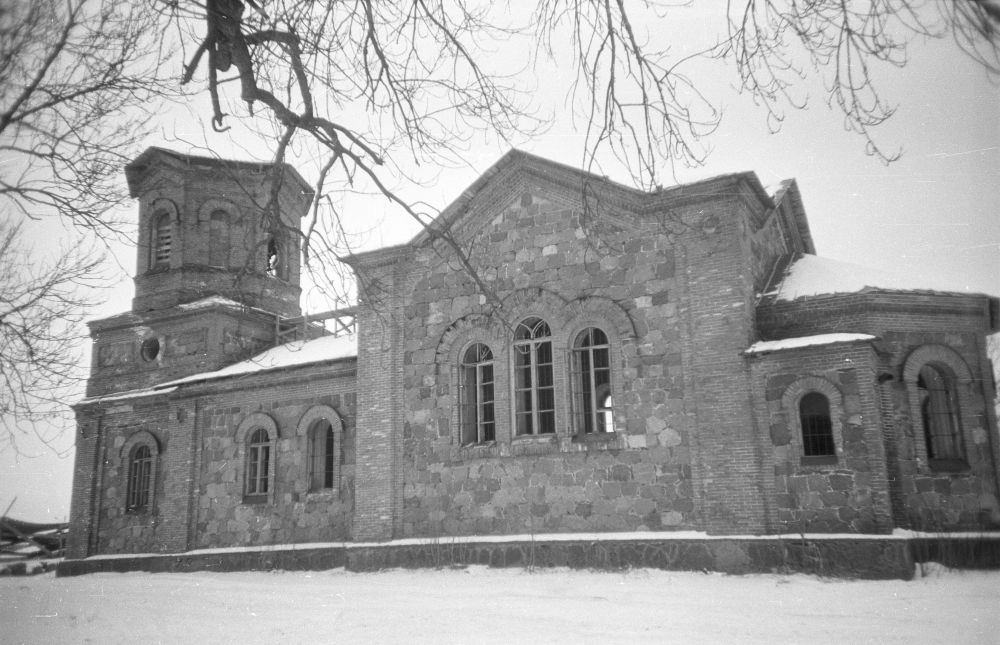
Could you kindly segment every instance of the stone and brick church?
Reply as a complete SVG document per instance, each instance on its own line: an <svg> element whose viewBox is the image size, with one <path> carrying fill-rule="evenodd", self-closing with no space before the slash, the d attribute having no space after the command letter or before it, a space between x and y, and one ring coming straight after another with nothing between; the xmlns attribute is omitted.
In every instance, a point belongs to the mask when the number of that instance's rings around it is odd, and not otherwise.
<svg viewBox="0 0 1000 645"><path fill-rule="evenodd" d="M411 538L696 531L709 535L888 534L898 528L956 532L997 527L1000 449L985 335L1000 330L1000 302L994 297L935 289L911 278L878 274L817 257L795 181L767 191L752 172L644 192L515 150L505 155L411 242L347 257L361 291L357 307L305 317L300 310L300 225L312 198L311 189L292 168L203 158L151 147L125 170L140 216L132 310L90 323L94 363L85 398L75 405L78 429L69 557L133 553L180 553L202 549L314 543L369 543ZM281 174L280 223L265 228L261 215L275 173ZM474 281L440 233L449 234L477 272Z"/></svg>

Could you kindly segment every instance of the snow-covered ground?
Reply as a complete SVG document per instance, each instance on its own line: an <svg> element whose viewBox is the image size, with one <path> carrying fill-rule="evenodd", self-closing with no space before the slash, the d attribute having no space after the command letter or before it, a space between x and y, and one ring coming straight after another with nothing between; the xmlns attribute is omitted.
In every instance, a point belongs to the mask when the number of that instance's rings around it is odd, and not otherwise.
<svg viewBox="0 0 1000 645"><path fill-rule="evenodd" d="M800 575L727 575L639 570L617 573L563 570L469 569L352 573L343 571L156 574L99 574L59 579L50 574L17 578L0 578L0 641L7 643L416 643L676 642L681 643L1000 643L1000 572L955 572L932 568L928 575L912 581L843 581Z"/></svg>

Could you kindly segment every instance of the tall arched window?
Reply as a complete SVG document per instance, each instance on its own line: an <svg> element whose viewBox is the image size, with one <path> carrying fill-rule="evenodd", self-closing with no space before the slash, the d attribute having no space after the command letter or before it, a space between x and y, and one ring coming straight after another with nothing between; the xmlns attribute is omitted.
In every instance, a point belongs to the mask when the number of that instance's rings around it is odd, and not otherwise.
<svg viewBox="0 0 1000 645"><path fill-rule="evenodd" d="M288 260L286 250L287 245L276 235L271 235L268 239L266 251L266 261L265 270L268 275L284 280L288 280Z"/></svg>
<svg viewBox="0 0 1000 645"><path fill-rule="evenodd" d="M494 378L493 355L489 347L481 343L476 343L468 348L463 355L460 367L460 409L461 443L465 445L495 441Z"/></svg>
<svg viewBox="0 0 1000 645"><path fill-rule="evenodd" d="M587 434L599 432L612 432L614 428L611 386L610 347L606 333L598 328L587 328L577 335L572 349L572 378L574 427L577 434Z"/></svg>
<svg viewBox="0 0 1000 645"><path fill-rule="evenodd" d="M155 214L152 219L150 250L151 250L150 267L154 267L169 266L171 252L173 239L171 219L169 213L161 211Z"/></svg>
<svg viewBox="0 0 1000 645"><path fill-rule="evenodd" d="M258 428L251 433L247 446L247 457L245 483L245 502L266 502L269 491L269 484L271 449L270 437L264 428Z"/></svg>
<svg viewBox="0 0 1000 645"><path fill-rule="evenodd" d="M144 444L138 444L131 450L128 461L128 473L126 503L126 510L132 512L143 512L149 510L152 497L152 490L153 455L149 446Z"/></svg>
<svg viewBox="0 0 1000 645"><path fill-rule="evenodd" d="M310 490L332 489L336 487L335 477L336 469L336 441L333 427L328 419L319 419L313 423L309 430L310 464Z"/></svg>
<svg viewBox="0 0 1000 645"><path fill-rule="evenodd" d="M923 428L928 458L932 460L959 459L964 458L957 413L958 409L954 388L954 380L940 368L931 364L925 364L920 368L917 384Z"/></svg>
<svg viewBox="0 0 1000 645"><path fill-rule="evenodd" d="M535 316L524 320L518 325L514 335L514 389L516 409L516 435L555 433L555 404L551 331L546 322Z"/></svg>
<svg viewBox="0 0 1000 645"><path fill-rule="evenodd" d="M209 220L208 266L224 268L228 265L230 241L230 229L229 215L226 211L216 210L211 213Z"/></svg>
<svg viewBox="0 0 1000 645"><path fill-rule="evenodd" d="M799 412L802 435L803 453L804 457L834 457L836 453L829 399L821 392L809 392L800 398L799 407Z"/></svg>

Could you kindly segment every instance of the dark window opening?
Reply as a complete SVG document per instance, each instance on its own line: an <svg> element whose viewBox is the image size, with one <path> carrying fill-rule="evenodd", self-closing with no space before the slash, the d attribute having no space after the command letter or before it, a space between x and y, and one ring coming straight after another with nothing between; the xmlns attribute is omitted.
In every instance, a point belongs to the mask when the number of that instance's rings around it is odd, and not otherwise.
<svg viewBox="0 0 1000 645"><path fill-rule="evenodd" d="M156 359L159 354L160 348L160 344L158 339L154 337L142 340L140 348L140 354L142 359L147 362L150 362Z"/></svg>
<svg viewBox="0 0 1000 645"><path fill-rule="evenodd" d="M335 451L336 445L333 425L327 419L322 419L315 422L312 426L309 433L310 449L310 490L335 489Z"/></svg>
<svg viewBox="0 0 1000 645"><path fill-rule="evenodd" d="M573 401L576 433L583 434L614 432L611 386L610 347L607 335L599 328L588 328L579 334L574 344L572 356L572 371Z"/></svg>
<svg viewBox="0 0 1000 645"><path fill-rule="evenodd" d="M514 341L514 391L516 407L516 435L549 434L555 432L555 400L551 332L547 323L539 318L533 317L521 322L515 332Z"/></svg>
<svg viewBox="0 0 1000 645"><path fill-rule="evenodd" d="M803 454L807 457L824 457L835 456L836 453L829 401L825 395L817 392L811 392L801 398L799 408L803 446Z"/></svg>
<svg viewBox="0 0 1000 645"><path fill-rule="evenodd" d="M148 510L151 498L152 471L153 461L152 451L148 445L139 445L133 449L129 458L126 503L126 510L133 512L142 512Z"/></svg>
<svg viewBox="0 0 1000 645"><path fill-rule="evenodd" d="M271 448L269 435L265 429L259 428L251 434L248 444L246 477L245 486L245 494L247 501L255 502L266 501L266 497L269 491L270 452Z"/></svg>
<svg viewBox="0 0 1000 645"><path fill-rule="evenodd" d="M489 347L480 342L472 346L464 353L460 367L460 408L461 444L466 445L495 441L494 372L493 356Z"/></svg>
<svg viewBox="0 0 1000 645"><path fill-rule="evenodd" d="M288 278L288 264L285 252L284 245L274 236L270 236L267 245L266 272L270 276L285 280Z"/></svg>
<svg viewBox="0 0 1000 645"><path fill-rule="evenodd" d="M954 381L940 369L932 365L925 365L920 369L917 383L923 430L928 458L932 460L960 460L964 458L959 429L957 400L955 394Z"/></svg>

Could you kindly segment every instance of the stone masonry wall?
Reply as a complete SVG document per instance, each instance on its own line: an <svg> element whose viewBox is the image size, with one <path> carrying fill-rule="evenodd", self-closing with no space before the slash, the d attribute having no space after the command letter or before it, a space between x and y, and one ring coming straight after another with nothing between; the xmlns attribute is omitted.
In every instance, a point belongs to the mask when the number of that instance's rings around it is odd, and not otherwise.
<svg viewBox="0 0 1000 645"><path fill-rule="evenodd" d="M799 348L750 357L758 414L769 435L769 454L774 476L771 530L777 532L888 533L892 528L886 465L875 380L876 357L868 343ZM820 392L829 400L836 454L833 460L804 456L798 406L800 398L810 392Z"/></svg>
<svg viewBox="0 0 1000 645"><path fill-rule="evenodd" d="M501 202L508 206L473 220L475 230L462 239L480 273L503 305L498 312L456 265L441 261L444 248L419 248L401 293L405 324L403 338L404 422L402 428L403 536L687 528L700 526L692 470L696 404L690 393L703 367L684 339L693 327L710 322L689 308L687 283L702 267L685 265L685 255L696 245L702 255L716 254L718 275L737 283L733 290L714 283L698 296L716 311L740 304L733 317L703 328L703 343L735 335L732 361L739 366L738 350L747 345L752 276L728 255L740 255L740 245L729 242L742 216L732 202L690 205L640 219L608 208L606 218L580 212L577 193L532 178L495 182L499 187L481 199L482 209ZM511 327L529 315L541 316L551 327L554 356L557 426L555 435L516 437L511 426ZM569 389L569 352L575 333L594 324L609 333L613 366L614 433L580 436L572 428ZM486 343L493 351L496 373L497 441L484 445L461 446L459 436L457 366L459 353L473 341ZM720 490L718 503L753 508L753 490L729 498ZM726 460L754 473L752 439L748 450ZM723 452L706 437L704 450ZM746 407L746 394L730 395Z"/></svg>
<svg viewBox="0 0 1000 645"><path fill-rule="evenodd" d="M356 401L353 367L349 373L337 368L298 370L291 382L262 378L252 386L205 397L200 405L199 424L202 440L198 461L199 485L196 494L196 523L191 548L339 541L350 539L354 501ZM302 417L319 408L332 408L340 418L342 425L339 452L339 480L331 490L310 491L307 426ZM246 472L246 434L259 424L252 423L240 434L241 425L252 415L262 415L271 420L279 435L273 445L271 490L266 502L246 503L243 495Z"/></svg>

